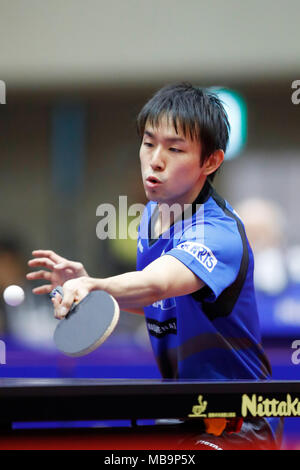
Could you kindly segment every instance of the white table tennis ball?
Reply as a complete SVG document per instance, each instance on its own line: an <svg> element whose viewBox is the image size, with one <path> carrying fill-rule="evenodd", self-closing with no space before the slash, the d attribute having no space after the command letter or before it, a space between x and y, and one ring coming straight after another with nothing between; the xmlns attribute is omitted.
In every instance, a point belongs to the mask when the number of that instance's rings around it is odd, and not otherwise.
<svg viewBox="0 0 300 470"><path fill-rule="evenodd" d="M4 290L3 295L4 300L8 305L13 306L17 306L21 304L24 300L25 296L25 294L23 290L20 286L14 285L10 285Z"/></svg>

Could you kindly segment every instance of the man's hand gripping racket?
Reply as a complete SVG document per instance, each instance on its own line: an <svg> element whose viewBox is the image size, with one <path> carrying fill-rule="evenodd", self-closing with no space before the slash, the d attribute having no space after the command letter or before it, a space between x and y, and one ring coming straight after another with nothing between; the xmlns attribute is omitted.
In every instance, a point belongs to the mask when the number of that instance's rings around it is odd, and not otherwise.
<svg viewBox="0 0 300 470"><path fill-rule="evenodd" d="M70 310L57 326L54 333L54 341L58 349L65 354L69 356L83 356L93 351L101 345L110 335L114 330L118 322L120 312L118 303L112 296L103 291L96 290L89 293L81 300L72 304ZM54 298L59 294L63 300L64 292L62 287L58 286L50 293L50 298L54 299L53 304L58 301Z"/></svg>

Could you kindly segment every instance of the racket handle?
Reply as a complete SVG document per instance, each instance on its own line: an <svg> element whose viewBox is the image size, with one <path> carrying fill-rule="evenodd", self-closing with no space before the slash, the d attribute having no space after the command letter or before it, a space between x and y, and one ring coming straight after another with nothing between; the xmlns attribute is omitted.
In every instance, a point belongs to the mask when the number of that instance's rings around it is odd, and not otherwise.
<svg viewBox="0 0 300 470"><path fill-rule="evenodd" d="M49 295L50 298L54 298L58 292L60 294L63 299L63 288L60 286L58 286L52 290ZM71 307L70 310L70 312L74 309L77 304L75 303L77 302L74 302Z"/></svg>

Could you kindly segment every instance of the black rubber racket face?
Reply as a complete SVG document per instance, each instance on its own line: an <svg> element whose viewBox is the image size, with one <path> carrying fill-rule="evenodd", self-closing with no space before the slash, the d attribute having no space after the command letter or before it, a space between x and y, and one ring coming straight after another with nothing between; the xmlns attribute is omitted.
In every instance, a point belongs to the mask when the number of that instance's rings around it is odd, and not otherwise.
<svg viewBox="0 0 300 470"><path fill-rule="evenodd" d="M58 349L65 354L69 356L83 356L93 351L101 345L109 336L113 331L119 319L119 306L113 297L103 291L94 291L89 294L71 310L65 318L60 321L55 330L54 335L54 341Z"/></svg>

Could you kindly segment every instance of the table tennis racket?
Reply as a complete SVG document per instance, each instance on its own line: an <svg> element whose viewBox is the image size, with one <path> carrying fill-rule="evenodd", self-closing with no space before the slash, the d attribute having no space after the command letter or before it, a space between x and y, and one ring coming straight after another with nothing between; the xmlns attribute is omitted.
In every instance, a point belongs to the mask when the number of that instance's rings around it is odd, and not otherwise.
<svg viewBox="0 0 300 470"><path fill-rule="evenodd" d="M120 311L117 301L110 295L106 292L97 290L90 293L78 303L74 303L66 317L59 322L54 332L54 341L58 349L65 354L69 356L83 356L93 351L97 348L108 338L115 328L118 322ZM54 297L58 292L63 298L63 290L61 286L58 286L50 292L50 297Z"/></svg>

